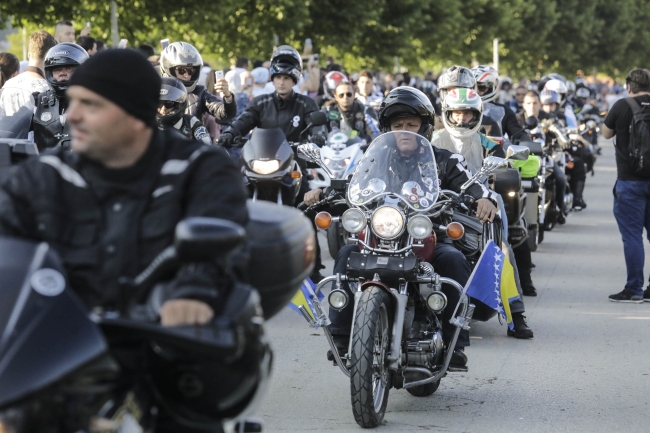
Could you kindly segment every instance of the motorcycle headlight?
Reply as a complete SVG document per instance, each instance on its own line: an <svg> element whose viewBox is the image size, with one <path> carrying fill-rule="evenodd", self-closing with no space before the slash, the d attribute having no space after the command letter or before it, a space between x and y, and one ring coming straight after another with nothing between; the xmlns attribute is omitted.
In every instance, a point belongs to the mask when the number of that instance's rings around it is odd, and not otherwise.
<svg viewBox="0 0 650 433"><path fill-rule="evenodd" d="M376 210L373 215L371 220L372 228L376 235L387 240L393 239L402 234L404 227L404 218L402 213L398 210L390 206L383 206Z"/></svg>
<svg viewBox="0 0 650 433"><path fill-rule="evenodd" d="M442 311L446 307L447 301L446 296L441 292L435 292L428 296L427 301L427 305L433 312L438 313Z"/></svg>
<svg viewBox="0 0 650 433"><path fill-rule="evenodd" d="M259 174L270 174L278 170L280 166L279 160L270 160L266 161L258 160L253 160L251 166L252 170Z"/></svg>
<svg viewBox="0 0 650 433"><path fill-rule="evenodd" d="M415 239L421 240L427 238L431 234L432 230L432 224L429 218L425 216L421 215L417 215L410 218L407 224L407 229L409 234Z"/></svg>
<svg viewBox="0 0 650 433"><path fill-rule="evenodd" d="M365 228L367 223L365 214L361 211L357 209L351 208L344 212L341 218L341 222L345 230L350 233L355 234L359 233Z"/></svg>
<svg viewBox="0 0 650 433"><path fill-rule="evenodd" d="M347 306L349 299L348 295L342 290L336 289L331 291L328 297L328 301L331 307L337 310L341 310Z"/></svg>

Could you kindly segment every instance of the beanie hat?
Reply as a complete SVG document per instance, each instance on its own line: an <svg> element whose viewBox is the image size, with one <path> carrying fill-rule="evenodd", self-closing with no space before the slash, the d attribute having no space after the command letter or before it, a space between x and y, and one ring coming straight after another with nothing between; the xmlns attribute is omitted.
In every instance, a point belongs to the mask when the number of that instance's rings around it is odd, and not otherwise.
<svg viewBox="0 0 650 433"><path fill-rule="evenodd" d="M69 81L68 86L82 86L113 102L129 114L141 120L149 126L155 126L156 116L161 86L161 79L149 62L139 52L128 49L110 49L99 53L93 56L76 69Z"/></svg>

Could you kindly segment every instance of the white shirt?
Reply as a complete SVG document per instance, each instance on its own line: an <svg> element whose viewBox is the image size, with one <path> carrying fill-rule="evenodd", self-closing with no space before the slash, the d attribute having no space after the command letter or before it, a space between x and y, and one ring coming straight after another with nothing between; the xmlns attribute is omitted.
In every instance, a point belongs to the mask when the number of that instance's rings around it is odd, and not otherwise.
<svg viewBox="0 0 650 433"><path fill-rule="evenodd" d="M35 78L32 74L22 73L15 77L8 80L3 87L0 93L0 109L8 116L15 114L22 106L27 106L31 112L35 107L34 100L31 94L43 92L49 89L47 81L43 78Z"/></svg>

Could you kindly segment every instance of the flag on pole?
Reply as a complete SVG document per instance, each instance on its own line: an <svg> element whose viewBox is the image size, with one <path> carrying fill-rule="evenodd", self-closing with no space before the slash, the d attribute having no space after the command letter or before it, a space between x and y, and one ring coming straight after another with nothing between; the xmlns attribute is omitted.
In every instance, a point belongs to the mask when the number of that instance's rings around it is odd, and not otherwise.
<svg viewBox="0 0 650 433"><path fill-rule="evenodd" d="M515 280L514 269L507 254L502 251L493 241L489 241L475 267L467 283L467 295L472 297L482 302L498 312L506 321L509 328L513 329L512 315L509 307L510 302L520 297L519 296Z"/></svg>
<svg viewBox="0 0 650 433"><path fill-rule="evenodd" d="M302 315L298 307L302 305L314 321L317 318L315 309L312 300L315 294L315 289L316 285L308 277L303 283L290 302L288 306L297 312ZM318 300L322 301L324 297L321 291L318 296Z"/></svg>

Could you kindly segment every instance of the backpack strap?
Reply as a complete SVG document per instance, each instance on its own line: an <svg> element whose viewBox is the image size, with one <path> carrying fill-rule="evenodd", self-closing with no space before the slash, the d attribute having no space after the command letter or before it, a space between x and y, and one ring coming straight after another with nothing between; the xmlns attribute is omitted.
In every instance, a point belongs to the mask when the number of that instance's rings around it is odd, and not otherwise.
<svg viewBox="0 0 650 433"><path fill-rule="evenodd" d="M633 112L633 115L640 114L643 110L643 109L638 103L635 99L634 97L627 97L629 98L625 98L625 100L631 108Z"/></svg>

